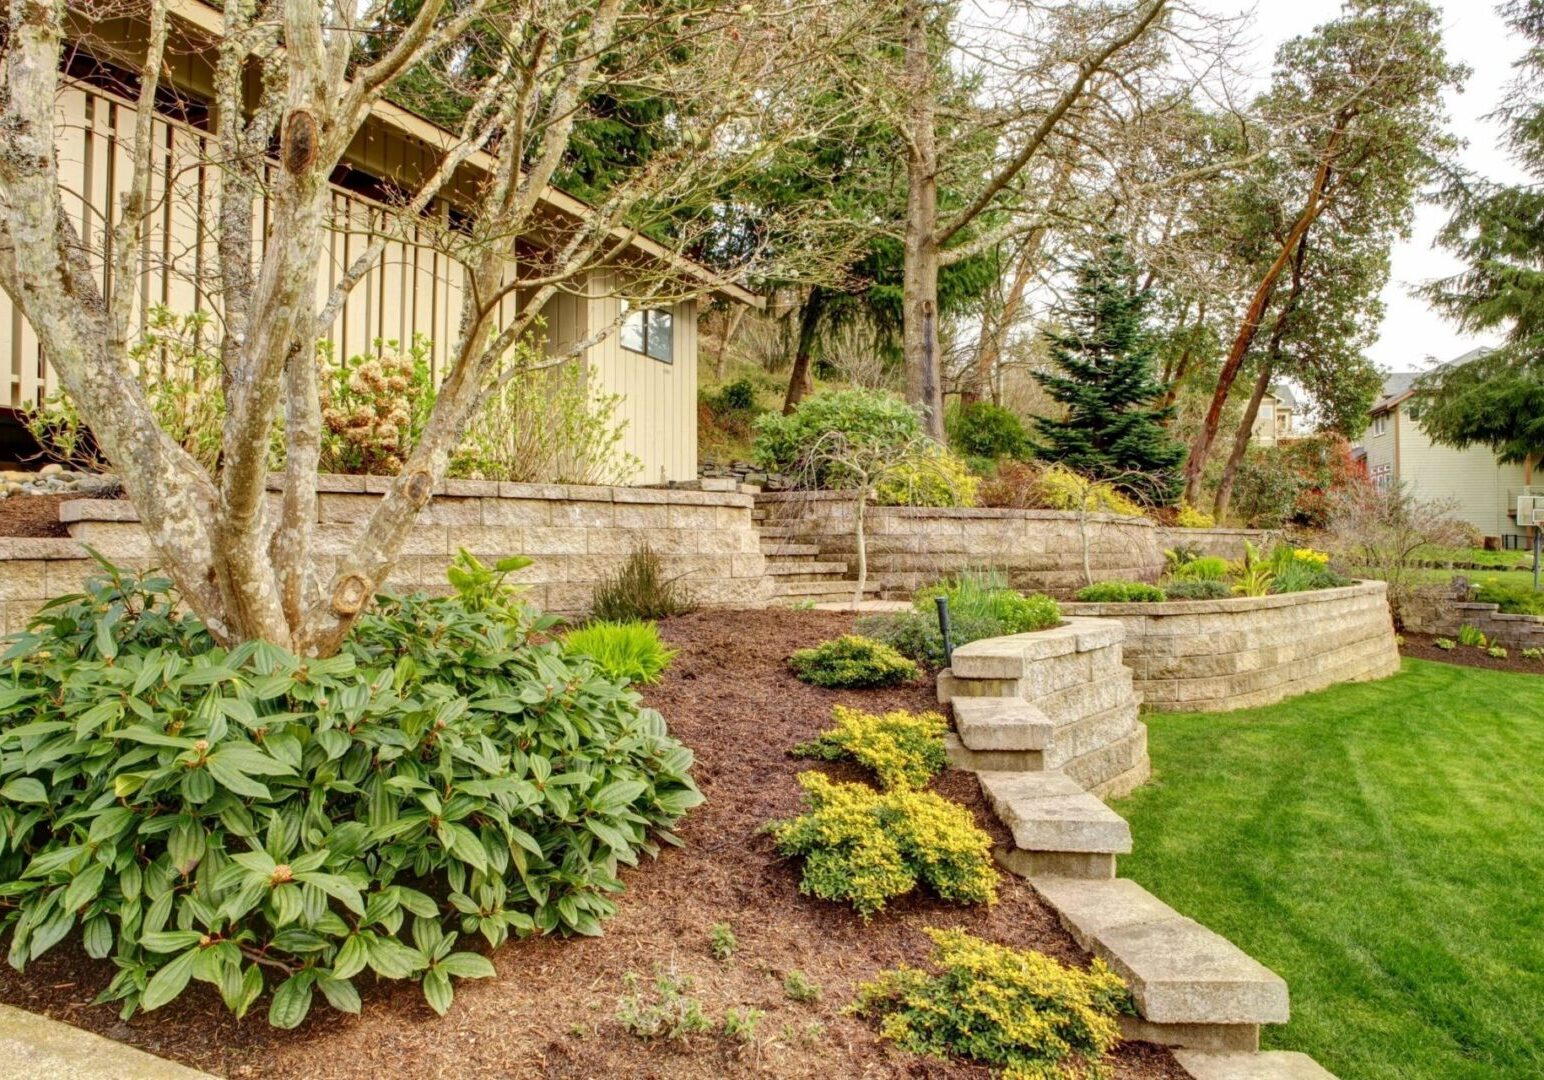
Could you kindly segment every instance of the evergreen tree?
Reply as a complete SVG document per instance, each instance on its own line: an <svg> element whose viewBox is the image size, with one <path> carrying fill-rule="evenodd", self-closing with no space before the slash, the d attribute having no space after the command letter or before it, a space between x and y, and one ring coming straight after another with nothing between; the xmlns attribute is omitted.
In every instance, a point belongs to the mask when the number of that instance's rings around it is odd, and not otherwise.
<svg viewBox="0 0 1544 1080"><path fill-rule="evenodd" d="M1164 427L1174 410L1158 403L1163 391L1154 374L1155 344L1145 324L1147 298L1136 290L1136 271L1119 237L1111 236L1100 252L1077 268L1075 293L1062 313L1063 327L1048 334L1054 371L1035 373L1050 397L1066 408L1065 418L1035 417L1037 455L1098 479L1109 479L1135 496L1159 505L1172 502L1178 490L1179 468L1186 450Z"/></svg>

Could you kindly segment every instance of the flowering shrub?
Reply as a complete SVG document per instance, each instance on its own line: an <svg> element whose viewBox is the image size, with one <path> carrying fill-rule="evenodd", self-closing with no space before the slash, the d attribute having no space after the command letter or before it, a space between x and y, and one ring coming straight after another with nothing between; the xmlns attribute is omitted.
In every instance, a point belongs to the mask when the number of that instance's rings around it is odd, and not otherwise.
<svg viewBox="0 0 1544 1080"><path fill-rule="evenodd" d="M863 784L834 782L819 772L805 772L798 777L808 809L800 816L768 826L781 854L805 858L800 891L825 899L849 903L866 919L883 909L890 899L907 894L923 883L944 900L962 903L995 903L998 879L990 857L991 837L977 827L968 809L936 794L904 787L880 793Z"/></svg>
<svg viewBox="0 0 1544 1080"><path fill-rule="evenodd" d="M812 648L795 651L788 661L799 679L813 685L830 688L849 688L856 689L892 686L917 679L920 674L916 664L885 643L856 635L845 635Z"/></svg>
<svg viewBox="0 0 1544 1080"><path fill-rule="evenodd" d="M944 738L948 726L944 718L936 712L914 713L898 709L879 716L846 706L836 706L832 714L837 726L794 749L793 754L827 760L854 760L874 771L882 787L888 790L904 787L922 788L946 766L947 760Z"/></svg>
<svg viewBox="0 0 1544 1080"><path fill-rule="evenodd" d="M432 407L435 395L430 376L430 341L417 334L405 350L394 340L375 340L372 353L356 355L336 363L331 360L331 343L321 342L323 376L319 388L323 425L320 465L324 470L351 474L394 475L401 470L405 456L415 444Z"/></svg>
<svg viewBox="0 0 1544 1080"><path fill-rule="evenodd" d="M669 736L662 719L623 686L531 634L552 625L510 595L500 570L465 576L456 596L381 598L336 657L318 661L257 641L226 650L177 605L168 580L109 569L81 595L54 600L10 646L0 687L0 893L9 898L0 925L10 931L9 961L19 969L78 931L83 950L119 969L98 1000L121 1002L124 1017L171 1002L195 979L209 983L238 1017L270 989L269 1023L292 1028L306 1018L317 990L337 1010L359 1012L358 975L414 980L438 1013L452 1004L452 979L492 975L487 958L457 946L473 934L495 947L514 933L598 933L621 886L616 870L674 839L668 828L702 799L690 777L692 753Z"/></svg>
<svg viewBox="0 0 1544 1080"><path fill-rule="evenodd" d="M1121 979L1101 960L1095 959L1086 973L1043 954L994 944L959 929L928 929L937 973L906 967L888 971L861 987L851 1011L880 1021L880 1034L910 1052L942 1058L957 1055L1004 1069L1005 1080L1101 1075L1102 1060L1120 1039L1119 1014L1131 1011L1129 994Z"/></svg>

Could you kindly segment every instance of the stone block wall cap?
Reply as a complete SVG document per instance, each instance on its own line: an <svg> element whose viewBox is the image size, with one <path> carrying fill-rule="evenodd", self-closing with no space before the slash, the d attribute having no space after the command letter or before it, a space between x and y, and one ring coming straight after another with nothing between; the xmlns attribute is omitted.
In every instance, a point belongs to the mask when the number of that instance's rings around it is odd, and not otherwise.
<svg viewBox="0 0 1544 1080"><path fill-rule="evenodd" d="M63 501L58 508L58 521L66 524L85 521L122 522L138 522L139 518L134 504L128 499L107 500L82 498Z"/></svg>
<svg viewBox="0 0 1544 1080"><path fill-rule="evenodd" d="M74 560L91 558L89 553L81 543L73 539L61 537L0 537L0 560Z"/></svg>
<svg viewBox="0 0 1544 1080"><path fill-rule="evenodd" d="M1386 593L1387 583L1380 580L1354 581L1351 585L1333 588L1254 597L1238 596L1207 600L1169 600L1161 602L1068 602L1061 605L1065 614L1087 617L1149 616L1156 619L1171 616L1243 612L1327 602L1353 596Z"/></svg>

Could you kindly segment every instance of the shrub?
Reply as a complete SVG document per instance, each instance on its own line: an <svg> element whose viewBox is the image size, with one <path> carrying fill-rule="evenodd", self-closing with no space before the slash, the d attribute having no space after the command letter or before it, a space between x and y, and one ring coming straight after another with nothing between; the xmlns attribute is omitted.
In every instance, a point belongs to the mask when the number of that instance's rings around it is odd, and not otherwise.
<svg viewBox="0 0 1544 1080"><path fill-rule="evenodd" d="M814 982L801 970L793 969L785 977L782 985L785 998L798 1003L813 1003L820 999L822 992L820 985Z"/></svg>
<svg viewBox="0 0 1544 1080"><path fill-rule="evenodd" d="M543 482L587 485L628 483L639 472L642 462L621 448L627 422L616 417L626 395L599 393L580 362L567 362L551 368L526 371L498 386L470 425L462 445L451 464L452 476L519 482ZM540 364L543 359L533 342L521 342L509 364Z"/></svg>
<svg viewBox="0 0 1544 1080"><path fill-rule="evenodd" d="M725 961L731 958L738 949L737 939L729 923L716 923L710 929L709 941L711 954L716 960Z"/></svg>
<svg viewBox="0 0 1544 1080"><path fill-rule="evenodd" d="M1320 434L1269 447L1252 448L1241 467L1233 491L1233 507L1244 521L1257 527L1276 528L1293 525L1317 529L1329 526L1339 503L1348 498L1359 498L1371 491L1363 465L1354 459L1350 443L1336 434Z"/></svg>
<svg viewBox="0 0 1544 1080"><path fill-rule="evenodd" d="M856 632L887 644L902 655L918 662L939 666L945 662L943 638L934 613L915 612L875 615L860 619L855 625ZM993 617L968 614L958 615L951 613L951 638L955 647L977 640L1005 635L1009 632L1001 621Z"/></svg>
<svg viewBox="0 0 1544 1080"><path fill-rule="evenodd" d="M1339 495L1334 504L1330 539L1341 562L1361 575L1386 581L1389 603L1397 621L1416 590L1419 572L1413 567L1414 555L1429 545L1447 546L1462 543L1468 528L1452 517L1454 502L1426 503L1417 500L1403 486L1380 492L1366 487Z"/></svg>
<svg viewBox="0 0 1544 1080"><path fill-rule="evenodd" d="M1236 595L1252 597L1266 596L1274 591L1274 572L1268 564L1263 562L1255 562L1243 566L1234 576L1233 591Z"/></svg>
<svg viewBox="0 0 1544 1080"><path fill-rule="evenodd" d="M651 622L637 621L618 622L596 621L569 632L562 639L566 655L589 658L607 678L629 684L651 684L657 681L677 653L660 639L657 625Z"/></svg>
<svg viewBox="0 0 1544 1080"><path fill-rule="evenodd" d="M1098 602L1119 603L1142 602L1163 602L1168 598L1165 590L1157 586L1139 582L1123 581L1106 581L1084 587L1077 592L1076 599L1081 602Z"/></svg>
<svg viewBox="0 0 1544 1080"><path fill-rule="evenodd" d="M1457 643L1451 638L1440 637L1433 640L1434 646L1445 651L1451 651L1457 647Z"/></svg>
<svg viewBox="0 0 1544 1080"><path fill-rule="evenodd" d="M805 772L798 777L808 807L803 815L768 826L781 854L805 858L800 891L822 898L851 904L865 920L883 909L888 901L925 884L943 900L961 903L995 903L998 880L990 858L992 838L977 827L968 809L933 793L904 787L880 793L863 784L835 783L819 772Z"/></svg>
<svg viewBox="0 0 1544 1080"><path fill-rule="evenodd" d="M662 1038L674 1042L683 1042L693 1035L713 1031L714 1024L705 1011L700 1000L689 993L696 986L692 976L676 976L672 973L661 973L655 980L653 995L646 996L641 992L637 975L629 971L622 979L628 992L618 1002L617 1019L629 1033L644 1039Z"/></svg>
<svg viewBox="0 0 1544 1080"><path fill-rule="evenodd" d="M650 621L687 613L695 609L696 603L690 591L677 577L667 578L664 573L662 561L649 545L645 544L633 552L615 573L604 576L594 589L592 595L591 618L611 622Z"/></svg>
<svg viewBox="0 0 1544 1080"><path fill-rule="evenodd" d="M977 504L984 507L1026 509L1042 508L1038 486L1042 469L1034 464L1017 461L999 461L990 475L980 483L977 493Z"/></svg>
<svg viewBox="0 0 1544 1080"><path fill-rule="evenodd" d="M976 498L979 481L963 460L946 450L938 448L906 455L887 468L874 486L874 500L877 505L935 507L973 506Z"/></svg>
<svg viewBox="0 0 1544 1080"><path fill-rule="evenodd" d="M1459 644L1467 647L1486 648L1487 640L1484 634L1474 626L1466 624L1460 626L1457 638Z"/></svg>
<svg viewBox="0 0 1544 1080"><path fill-rule="evenodd" d="M1199 556L1171 569L1170 574L1176 581L1225 581L1229 576L1230 568L1227 560L1219 556Z"/></svg>
<svg viewBox="0 0 1544 1080"><path fill-rule="evenodd" d="M1055 464L1040 472L1036 488L1038 504L1049 509L1083 512L1106 512L1122 516L1142 516L1143 509L1111 483L1089 479L1060 464Z"/></svg>
<svg viewBox="0 0 1544 1080"><path fill-rule="evenodd" d="M1166 583L1165 590L1170 600L1210 600L1226 598L1232 595L1231 588L1225 581L1215 580L1178 580Z"/></svg>
<svg viewBox="0 0 1544 1080"><path fill-rule="evenodd" d="M1544 660L1544 648L1534 647L1529 647L1521 649L1521 654L1524 659L1537 661Z"/></svg>
<svg viewBox="0 0 1544 1080"><path fill-rule="evenodd" d="M768 413L756 418L754 456L759 468L790 474L800 471L818 442L830 432L841 432L850 445L883 454L887 450L901 451L923 435L919 414L899 397L883 391L846 389L821 392L803 400L792 414ZM817 488L849 486L850 478L836 476L842 469L838 462L819 462L812 479Z"/></svg>
<svg viewBox="0 0 1544 1080"><path fill-rule="evenodd" d="M674 838L667 830L701 798L689 775L692 753L668 736L661 717L586 661L566 659L556 643L533 644L532 632L549 625L509 598L497 572L474 586L482 596L380 598L337 656L318 661L257 641L226 650L178 606L167 580L109 569L82 594L51 601L8 649L0 689L4 846L0 867L12 964L21 968L79 929L88 956L113 959L119 971L98 1000L120 1001L125 1016L170 1002L195 978L211 983L238 1017L271 987L270 1023L291 1028L305 1018L317 990L337 1009L359 1011L356 974L413 979L439 1013L452 1003L452 978L492 975L485 957L456 948L463 935L480 934L490 946L532 932L597 933L621 885L615 871Z"/></svg>
<svg viewBox="0 0 1544 1080"><path fill-rule="evenodd" d="M891 686L917 679L920 674L916 664L885 643L856 635L845 635L811 648L796 651L790 658L790 664L799 679L813 685L830 688L870 688Z"/></svg>
<svg viewBox="0 0 1544 1080"><path fill-rule="evenodd" d="M1028 432L1019 416L1007 408L985 401L977 401L964 406L956 405L946 412L945 425L949 443L959 454L991 460L1002 458L1021 458L1028 455L1030 448Z"/></svg>
<svg viewBox="0 0 1544 1080"><path fill-rule="evenodd" d="M1270 564L1273 577L1272 590L1280 594L1339 587L1350 584L1350 580L1330 569L1328 554L1309 548L1296 548L1284 544L1276 546L1271 555Z"/></svg>
<svg viewBox="0 0 1544 1080"><path fill-rule="evenodd" d="M1002 576L995 571L967 571L918 591L914 599L914 607L921 614L934 615L936 596L948 596L952 620L955 616L993 619L1001 625L1003 634L1014 634L1050 628L1061 624L1061 612L1055 600L1042 594L1025 595L1010 587ZM956 638L957 645L964 643Z"/></svg>
<svg viewBox="0 0 1544 1080"><path fill-rule="evenodd" d="M1500 645L1491 645L1486 651L1490 657L1498 659L1506 659L1509 654L1507 649Z"/></svg>
<svg viewBox="0 0 1544 1080"><path fill-rule="evenodd" d="M1180 568L1201 557L1202 551L1198 545L1191 543L1182 543L1171 549L1165 549L1164 554L1166 571L1172 574Z"/></svg>
<svg viewBox="0 0 1544 1080"><path fill-rule="evenodd" d="M329 341L318 345L322 356L319 394L323 425L319 465L327 471L355 474L396 475L421 432L436 397L430 369L431 343L426 337L416 334L405 350L397 340L375 339L371 351L334 362Z"/></svg>
<svg viewBox="0 0 1544 1080"><path fill-rule="evenodd" d="M1215 517L1194 507L1188 503L1182 503L1175 515L1174 524L1181 528L1206 529L1215 527L1216 523Z"/></svg>
<svg viewBox="0 0 1544 1080"><path fill-rule="evenodd" d="M747 378L742 378L725 384L714 393L707 395L706 401L719 413L727 413L739 411L748 411L756 407L756 390L754 384Z"/></svg>
<svg viewBox="0 0 1544 1080"><path fill-rule="evenodd" d="M917 714L898 709L878 716L845 706L837 706L832 713L837 726L795 748L793 754L827 760L853 760L874 771L882 787L888 790L900 787L922 788L947 765L947 757L944 739L948 724L936 711Z"/></svg>
<svg viewBox="0 0 1544 1080"><path fill-rule="evenodd" d="M1101 1074L1101 1061L1120 1039L1119 1014L1130 1011L1129 995L1123 982L1102 960L1096 959L1086 972L1068 966L1042 953L994 944L959 929L925 931L934 943L933 961L938 973L904 967L882 973L877 979L862 986L851 1011L879 1020L881 1035L911 1052L941 1058L960 1056L1004 1069L1004 1077L1034 1078Z"/></svg>
<svg viewBox="0 0 1544 1080"><path fill-rule="evenodd" d="M1544 592L1535 592L1529 584L1510 585L1494 578L1484 578L1473 585L1473 599L1480 602L1497 604L1503 613L1533 615L1544 615Z"/></svg>

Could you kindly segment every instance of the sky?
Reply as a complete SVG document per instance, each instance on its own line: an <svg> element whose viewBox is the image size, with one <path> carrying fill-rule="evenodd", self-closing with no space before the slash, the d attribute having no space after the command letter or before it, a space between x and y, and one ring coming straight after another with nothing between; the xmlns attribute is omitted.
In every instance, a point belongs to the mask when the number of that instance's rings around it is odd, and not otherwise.
<svg viewBox="0 0 1544 1080"><path fill-rule="evenodd" d="M1523 47L1496 14L1492 0L1436 0L1444 15L1444 41L1450 58L1473 69L1462 93L1449 95L1447 103L1453 131L1468 140L1460 156L1463 163L1483 175L1498 179L1522 179L1519 169L1499 147L1499 128L1484 118L1496 107ZM1386 311L1377 343L1369 350L1370 359L1387 371L1415 371L1455 357L1476 346L1496 343L1495 339L1464 333L1409 292L1411 285L1452 273L1461 265L1447 252L1434 246L1435 236L1448 215L1441 206L1423 205L1417 209L1412 238L1393 249L1391 279L1383 294ZM1251 53L1234 57L1238 70L1257 78L1260 89L1269 81L1274 52L1280 43L1334 17L1340 11L1340 0L1260 0L1255 4L1236 0L1199 0L1196 7L1229 16L1248 14Z"/></svg>

